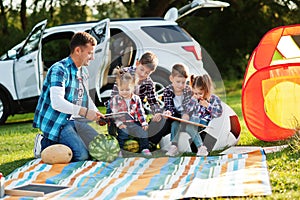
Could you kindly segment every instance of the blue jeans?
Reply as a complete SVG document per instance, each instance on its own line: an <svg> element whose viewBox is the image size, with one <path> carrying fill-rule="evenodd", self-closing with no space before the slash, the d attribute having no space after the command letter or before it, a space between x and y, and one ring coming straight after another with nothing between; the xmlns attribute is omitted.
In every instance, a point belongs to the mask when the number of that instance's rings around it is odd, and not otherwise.
<svg viewBox="0 0 300 200"><path fill-rule="evenodd" d="M117 139L119 143L120 148L122 148L123 149L125 141L129 139L131 137L128 135L139 138L139 142L140 150L147 149L149 148L148 134L147 131L143 130L141 125L133 122L124 123L126 124L127 128L123 129L117 129L118 135L117 134Z"/></svg>
<svg viewBox="0 0 300 200"><path fill-rule="evenodd" d="M185 130L190 136L192 140L196 146L196 147L200 147L203 143L203 142L199 134L198 127L199 126L192 125L190 124L186 124L186 126ZM176 121L175 120L172 124L171 131L171 142L177 145L178 145L179 136L181 128L181 123L180 123ZM196 123L200 123L200 119L199 118L191 117L189 121L195 122Z"/></svg>
<svg viewBox="0 0 300 200"><path fill-rule="evenodd" d="M62 129L59 136L59 141L57 142L52 141L44 137L43 138L41 142L42 150L51 145L56 144L63 144L67 146L72 150L73 156L72 161L81 161L89 159L89 157L88 146L92 139L98 134L97 131L90 126L85 122L81 122L70 120Z"/></svg>

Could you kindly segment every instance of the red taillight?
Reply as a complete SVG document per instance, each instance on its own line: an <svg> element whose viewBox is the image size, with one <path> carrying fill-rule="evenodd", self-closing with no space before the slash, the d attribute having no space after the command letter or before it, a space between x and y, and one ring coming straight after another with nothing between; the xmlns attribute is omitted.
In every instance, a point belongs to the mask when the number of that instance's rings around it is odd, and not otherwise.
<svg viewBox="0 0 300 200"><path fill-rule="evenodd" d="M195 46L182 46L183 49L189 52L193 53L197 60L201 60L202 58L200 49L196 49Z"/></svg>

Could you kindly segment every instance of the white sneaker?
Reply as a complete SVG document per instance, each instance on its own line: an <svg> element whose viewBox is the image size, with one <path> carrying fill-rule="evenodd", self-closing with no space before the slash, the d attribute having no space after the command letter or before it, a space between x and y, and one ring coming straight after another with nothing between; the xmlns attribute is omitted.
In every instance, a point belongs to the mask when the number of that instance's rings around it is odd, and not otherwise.
<svg viewBox="0 0 300 200"><path fill-rule="evenodd" d="M122 158L123 157L121 149L118 155L118 157Z"/></svg>
<svg viewBox="0 0 300 200"><path fill-rule="evenodd" d="M40 158L41 156L41 141L43 137L39 132L37 135L36 133L36 136L34 140L34 147L33 151L35 159L36 158Z"/></svg>
<svg viewBox="0 0 300 200"><path fill-rule="evenodd" d="M171 146L167 153L165 154L168 156L175 156L179 153L178 150L177 146L173 145L171 145Z"/></svg>
<svg viewBox="0 0 300 200"><path fill-rule="evenodd" d="M207 147L203 145L199 147L198 146L197 156L207 156L208 154Z"/></svg>
<svg viewBox="0 0 300 200"><path fill-rule="evenodd" d="M148 156L152 156L152 154L149 149L143 149L141 153L143 154L141 155Z"/></svg>

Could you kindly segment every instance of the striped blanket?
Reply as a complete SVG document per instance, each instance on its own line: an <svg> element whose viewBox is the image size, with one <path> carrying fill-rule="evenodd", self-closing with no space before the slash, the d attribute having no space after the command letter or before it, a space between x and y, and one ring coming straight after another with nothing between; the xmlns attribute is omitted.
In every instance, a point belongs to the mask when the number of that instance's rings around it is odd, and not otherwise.
<svg viewBox="0 0 300 200"><path fill-rule="evenodd" d="M70 188L54 195L50 196L51 199L99 199L103 200L122 199L177 199L193 197L206 197L267 195L271 195L271 189L267 167L265 153L261 150L243 154L231 154L218 156L200 157L164 157L147 159L142 157L120 158L111 163L89 161L75 162L67 164L59 164L51 165L45 164L39 159L32 160L6 177L5 188L10 189L31 183L43 183L70 186ZM19 199L15 196L5 196L5 199ZM25 196L21 199L27 199Z"/></svg>

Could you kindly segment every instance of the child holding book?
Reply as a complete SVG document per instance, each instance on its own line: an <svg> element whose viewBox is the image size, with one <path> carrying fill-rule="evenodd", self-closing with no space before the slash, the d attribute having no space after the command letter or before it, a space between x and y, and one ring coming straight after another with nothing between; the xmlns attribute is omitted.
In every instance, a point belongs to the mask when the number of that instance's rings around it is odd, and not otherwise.
<svg viewBox="0 0 300 200"><path fill-rule="evenodd" d="M112 113L128 112L133 118L123 117L117 118L113 121L118 129L117 141L118 140L121 149L123 149L125 141L129 138L129 132L133 136L139 138L140 150L143 155L148 156L152 155L148 148L149 146L147 128L148 130L148 124L146 120L146 116L144 110L142 106L142 102L139 96L133 93L135 84L134 77L128 72L124 72L120 69L117 73L117 78L116 82L118 87L118 94L113 96L110 102L110 106Z"/></svg>
<svg viewBox="0 0 300 200"><path fill-rule="evenodd" d="M201 76L196 76L192 75L190 80L190 84L192 89L193 95L186 107L182 116L182 119L187 120L205 125L207 125L214 118L220 117L223 111L220 98L216 95L212 93L213 89L213 84L209 74L205 74ZM187 124L186 127L186 131L191 137L193 141L197 148L197 156L207 156L208 152L206 147L203 143L198 131L198 126ZM176 133L172 141L172 145L167 153L167 155L171 156L175 156L178 152L177 144L178 144L179 133Z"/></svg>
<svg viewBox="0 0 300 200"><path fill-rule="evenodd" d="M187 67L182 64L175 64L172 68L171 74L169 78L171 84L167 86L164 90L164 108L165 110L163 114L181 118L182 113L188 103L189 103L192 93L191 89L186 83L188 76ZM162 138L171 132L171 139L175 138L174 137L175 131L179 126L179 122L169 118L161 120L161 123L165 123L162 129L156 134L148 139L155 144L159 143Z"/></svg>

